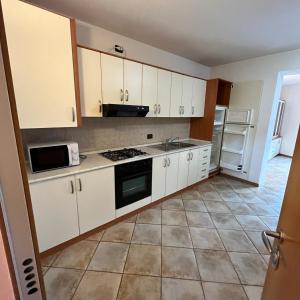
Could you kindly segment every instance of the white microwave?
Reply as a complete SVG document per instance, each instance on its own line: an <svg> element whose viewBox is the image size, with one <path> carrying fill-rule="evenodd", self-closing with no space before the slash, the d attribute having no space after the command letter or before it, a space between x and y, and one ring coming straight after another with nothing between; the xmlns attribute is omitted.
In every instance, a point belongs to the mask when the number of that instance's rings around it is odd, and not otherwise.
<svg viewBox="0 0 300 300"><path fill-rule="evenodd" d="M74 142L60 142L58 143L52 143L30 144L27 145L28 155L31 170L33 173L62 168L78 165L80 164L79 151L78 143Z"/></svg>

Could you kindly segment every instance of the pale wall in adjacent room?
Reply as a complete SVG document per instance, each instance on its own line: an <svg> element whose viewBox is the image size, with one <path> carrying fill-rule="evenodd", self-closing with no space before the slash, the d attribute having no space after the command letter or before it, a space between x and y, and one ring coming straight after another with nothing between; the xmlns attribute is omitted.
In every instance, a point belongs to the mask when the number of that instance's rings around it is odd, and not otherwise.
<svg viewBox="0 0 300 300"><path fill-rule="evenodd" d="M281 93L281 99L286 100L285 111L284 111L282 127L281 129L282 141L280 153L285 155L292 156L293 154L298 132L299 128L300 118L300 83L296 84L288 85L283 86Z"/></svg>
<svg viewBox="0 0 300 300"><path fill-rule="evenodd" d="M248 180L258 183L261 183L264 178L264 173L268 155L270 148L272 136L272 132L274 127L277 107L277 103L275 103L274 99L279 100L283 73L278 72L285 72L285 74L292 70L300 70L300 49L297 50L270 55L214 67L212 69L212 78L221 78L235 82L251 80L263 80L264 82L258 123L256 132L252 157L256 158L251 161Z"/></svg>
<svg viewBox="0 0 300 300"><path fill-rule="evenodd" d="M200 77L204 79L210 79L210 72L211 68L190 60L171 53L124 36L104 29L100 27L94 26L83 22L77 21L77 34L78 44L97 49L102 51L114 53L113 49L116 44L124 47L126 51L126 57L162 67L186 74Z"/></svg>
<svg viewBox="0 0 300 300"><path fill-rule="evenodd" d="M52 142L70 140L78 142L81 152L126 147L164 141L166 139L172 137L189 138L190 118L83 118L83 126L79 128L34 129L26 129L22 130L22 134L24 146L28 143L43 142ZM153 139L148 140L146 136L149 132L153 134Z"/></svg>

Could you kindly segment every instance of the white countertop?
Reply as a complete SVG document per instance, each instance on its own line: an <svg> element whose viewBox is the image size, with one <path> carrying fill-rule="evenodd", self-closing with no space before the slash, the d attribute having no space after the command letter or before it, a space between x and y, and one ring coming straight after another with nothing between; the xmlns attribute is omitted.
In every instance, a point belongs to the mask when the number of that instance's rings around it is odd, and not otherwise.
<svg viewBox="0 0 300 300"><path fill-rule="evenodd" d="M126 147L129 148L135 148L143 151L147 153L147 154L124 160L118 161L112 161L98 154L98 153L105 152L105 150L95 151L87 153L81 153L86 155L88 157L85 159L81 159L80 165L71 167L64 168L48 171L37 173L32 173L29 167L27 168L27 172L29 183L33 183L71 175L73 175L98 169L114 166L120 164L126 163L143 159L148 158L164 155L177 152L187 151L192 149L197 148L203 147L211 145L211 142L202 140L191 139L179 140L183 142L194 144L196 146L180 149L173 150L166 152L151 147L155 144L150 145L136 146Z"/></svg>

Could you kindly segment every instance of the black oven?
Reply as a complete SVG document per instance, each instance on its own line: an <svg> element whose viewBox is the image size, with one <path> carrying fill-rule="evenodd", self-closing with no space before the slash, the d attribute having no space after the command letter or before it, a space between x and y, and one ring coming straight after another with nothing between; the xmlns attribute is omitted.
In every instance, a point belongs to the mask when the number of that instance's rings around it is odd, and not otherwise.
<svg viewBox="0 0 300 300"><path fill-rule="evenodd" d="M117 165L115 167L115 193L116 209L123 207L145 198L151 196L152 184L152 158L150 158L128 163Z"/></svg>

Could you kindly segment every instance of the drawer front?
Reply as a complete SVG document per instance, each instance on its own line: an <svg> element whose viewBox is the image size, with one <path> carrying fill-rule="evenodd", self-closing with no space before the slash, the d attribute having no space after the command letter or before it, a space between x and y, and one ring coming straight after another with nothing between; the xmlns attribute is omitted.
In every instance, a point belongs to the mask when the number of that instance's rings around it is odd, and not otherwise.
<svg viewBox="0 0 300 300"><path fill-rule="evenodd" d="M199 163L199 169L201 170L205 168L209 168L210 162L210 160L208 159L203 159L205 160L201 160Z"/></svg>
<svg viewBox="0 0 300 300"><path fill-rule="evenodd" d="M209 146L210 147L205 147L200 149L200 158L201 162L203 160L210 160L211 151L211 147Z"/></svg>
<svg viewBox="0 0 300 300"><path fill-rule="evenodd" d="M208 178L209 172L209 167L207 167L203 172L203 169L200 169L199 177L199 181L201 181L207 178Z"/></svg>

